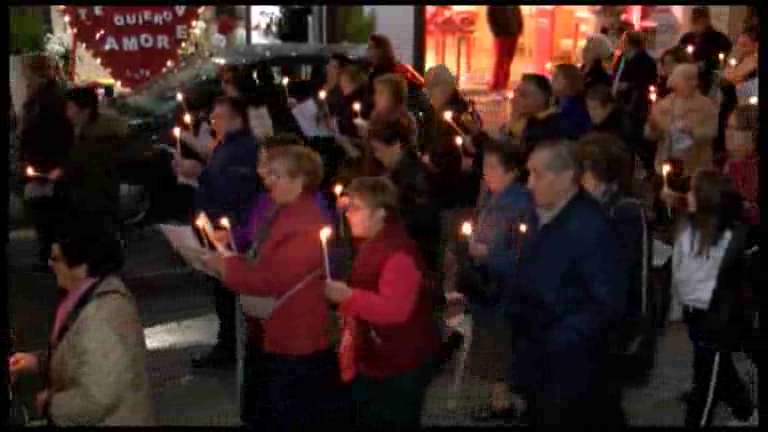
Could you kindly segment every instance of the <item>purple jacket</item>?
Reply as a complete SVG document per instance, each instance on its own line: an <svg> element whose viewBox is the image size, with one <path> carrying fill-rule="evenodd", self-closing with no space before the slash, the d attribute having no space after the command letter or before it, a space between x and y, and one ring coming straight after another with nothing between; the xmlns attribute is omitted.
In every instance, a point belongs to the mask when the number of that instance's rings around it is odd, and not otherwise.
<svg viewBox="0 0 768 432"><path fill-rule="evenodd" d="M245 252L251 247L255 231L265 222L270 209L275 205L268 191L258 195L248 215L245 225L241 226L235 226L233 229L234 240L237 245L238 251ZM338 223L336 213L332 211L327 201L319 191L314 197L317 204L334 222L334 226Z"/></svg>

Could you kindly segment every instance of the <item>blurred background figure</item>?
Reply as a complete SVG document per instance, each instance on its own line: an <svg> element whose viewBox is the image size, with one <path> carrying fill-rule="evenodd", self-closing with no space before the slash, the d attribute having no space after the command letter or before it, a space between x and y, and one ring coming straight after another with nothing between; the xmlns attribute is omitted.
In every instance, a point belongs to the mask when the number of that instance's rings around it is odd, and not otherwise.
<svg viewBox="0 0 768 432"><path fill-rule="evenodd" d="M570 64L555 65L552 81L553 96L555 97L558 108L558 116L560 123L560 128L565 138L576 140L590 129L591 125L591 121L584 100L584 86L583 77L577 66Z"/></svg>
<svg viewBox="0 0 768 432"><path fill-rule="evenodd" d="M606 69L606 65L610 64L613 54L609 39L603 35L597 34L589 37L586 42L582 52L582 59L583 63L580 68L583 76L585 92L595 86L604 85L610 88L613 82L611 76Z"/></svg>
<svg viewBox="0 0 768 432"><path fill-rule="evenodd" d="M733 44L727 36L713 27L710 14L709 6L695 6L691 12L691 31L683 35L680 39L679 45L687 49L690 45L693 49L693 57L700 67L700 80L699 84L703 94L708 94L714 83L714 74L721 66L720 54L723 54L727 59L730 54Z"/></svg>
<svg viewBox="0 0 768 432"><path fill-rule="evenodd" d="M553 92L551 84L547 77L537 74L524 74L518 86L514 92L514 96L510 102L511 106L510 118L507 124L502 127L502 136L516 143L523 149L526 159L534 149L537 144L547 140L565 138L565 133L562 129L556 106L553 105ZM521 181L525 181L527 174L523 173Z"/></svg>
<svg viewBox="0 0 768 432"><path fill-rule="evenodd" d="M614 93L617 99L626 110L634 116L638 133L639 133L648 116L651 103L649 96L651 85L657 84L658 78L656 62L646 50L646 36L640 32L632 31L626 33L622 41L622 50L621 55L618 59L618 63L614 72Z"/></svg>
<svg viewBox="0 0 768 432"><path fill-rule="evenodd" d="M494 92L502 92L506 91L510 76L510 69L516 54L519 39L523 32L523 18L520 6L505 6L489 5L487 8L487 16L488 24L494 39L494 49L495 57L491 81L489 85L489 91Z"/></svg>
<svg viewBox="0 0 768 432"><path fill-rule="evenodd" d="M687 52L685 47L677 45L665 51L659 59L659 76L656 85L656 92L659 99L662 99L669 95L672 91L668 84L669 78L677 65L687 63L694 63L693 59Z"/></svg>
<svg viewBox="0 0 768 432"><path fill-rule="evenodd" d="M724 167L724 172L731 180L744 201L745 221L754 228L760 225L760 212L758 195L759 185L759 155L757 151L757 141L759 126L759 108L755 105L739 105L729 117L726 133L727 160Z"/></svg>

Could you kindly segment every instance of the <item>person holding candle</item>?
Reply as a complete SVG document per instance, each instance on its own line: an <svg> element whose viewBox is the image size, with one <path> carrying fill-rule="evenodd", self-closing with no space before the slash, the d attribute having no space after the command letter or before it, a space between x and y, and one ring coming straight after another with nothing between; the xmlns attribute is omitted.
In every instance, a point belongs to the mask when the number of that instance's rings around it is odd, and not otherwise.
<svg viewBox="0 0 768 432"><path fill-rule="evenodd" d="M350 201L347 216L352 235L362 241L350 276L346 282L333 280L326 283L325 295L333 303L337 304L344 319L340 356L343 378L351 380L357 403L357 427L361 430L414 430L419 428L426 390L435 372L434 359L438 351L440 337L437 325L432 316L432 293L423 275L423 269L416 244L409 237L400 221L395 187L388 180L378 177L362 177L354 180L347 190Z"/></svg>
<svg viewBox="0 0 768 432"><path fill-rule="evenodd" d="M525 162L520 149L493 141L486 144L483 164L484 184L476 209L477 219L467 248L457 247L459 267L458 290L467 296L473 325L473 338L468 359L468 367L473 375L493 383L489 410L481 415L477 420L516 420L523 407L513 403L508 384L506 370L512 355L509 348L512 337L509 333L509 325L503 317L501 306L502 291L512 285L521 239L526 233L520 231L520 226L532 226L534 209L532 199L527 188L517 180ZM476 274L470 278L480 284L465 284L467 271Z"/></svg>
<svg viewBox="0 0 768 432"><path fill-rule="evenodd" d="M339 77L339 85L343 95L343 103L340 111L337 116L337 127L339 134L347 137L356 138L363 138L355 123L355 119L367 120L370 116L373 109L372 93L369 93L365 68L361 65L352 63L346 66L342 69ZM355 104L359 104L361 109L358 113L354 108Z"/></svg>
<svg viewBox="0 0 768 432"><path fill-rule="evenodd" d="M207 164L192 172L183 171L188 164L186 160L174 161L174 165L180 174L197 179L199 184L195 194L196 208L206 213L210 221L216 221L225 216L237 227L246 219L250 204L264 187L256 172L259 158L259 143L251 132L247 115L247 103L241 99L224 96L217 100L212 116L217 135L222 137L220 144L215 147ZM207 355L193 360L193 366L202 368L215 367L226 367L235 365L235 297L216 281L212 281L217 314L220 321L217 345Z"/></svg>
<svg viewBox="0 0 768 432"><path fill-rule="evenodd" d="M74 142L73 126L67 117L64 90L53 74L53 60L42 53L24 57L23 71L27 84L27 98L23 104L19 128L19 156L23 170L30 166L38 172L56 176L61 174L61 169ZM48 268L47 264L51 249L51 245L56 234L58 204L53 192L53 186L51 182L42 178L28 179L24 189L24 200L37 235L39 264L41 268Z"/></svg>
<svg viewBox="0 0 768 432"><path fill-rule="evenodd" d="M695 65L683 64L677 66L670 79L670 84L674 92L655 104L645 128L645 135L648 140L659 141L656 157L657 172L660 172L662 162L671 159L678 159L683 161L683 176L689 176L699 168L711 166L713 156L713 141L717 135L718 113L714 103L698 90L698 72Z"/></svg>
<svg viewBox="0 0 768 432"><path fill-rule="evenodd" d="M713 27L709 7L705 6L695 6L691 12L691 31L683 35L680 39L679 45L694 48L691 54L697 63L701 64L699 84L703 94L709 94L711 87L716 84L713 79L715 71L719 70L721 66L720 53L724 54L727 59L733 47L732 43L727 36Z"/></svg>
<svg viewBox="0 0 768 432"><path fill-rule="evenodd" d="M595 428L618 429L624 424L620 398L611 390L606 366L610 329L621 320L625 311L628 281L625 275L626 269L615 234L600 204L579 186L582 169L574 145L566 141L548 141L538 145L528 160L530 175L528 182L536 206L535 221L527 228L514 272L514 285L504 291L504 307L514 336L512 365L509 378L516 390L524 394L528 403L532 425L536 427L561 425L579 429Z"/></svg>
<svg viewBox="0 0 768 432"><path fill-rule="evenodd" d="M726 67L723 74L723 78L737 87L739 91L741 100L744 100L753 94L757 95L756 91L749 94L742 90L745 84L753 80L757 80L759 59L759 28L755 27L748 27L738 39L736 48L734 50L733 57L736 61L736 65Z"/></svg>
<svg viewBox="0 0 768 432"><path fill-rule="evenodd" d="M689 55L684 47L678 45L666 50L661 56L659 60L660 67L659 70L659 79L655 85L658 101L668 96L672 91L668 84L669 79L677 65L687 63L694 63L693 57Z"/></svg>
<svg viewBox="0 0 768 432"><path fill-rule="evenodd" d="M646 36L642 32L632 31L625 34L623 40L623 47L619 64L614 74L614 90L616 98L627 111L633 114L638 131L646 121L650 109L649 87L656 84L658 80L656 61L651 57L646 48Z"/></svg>
<svg viewBox="0 0 768 432"><path fill-rule="evenodd" d="M257 234L261 240L242 256L228 256L214 255L207 259L206 265L219 274L225 287L242 296L279 300L294 288L299 287L266 317L253 315L243 304L249 331L246 352L242 402L242 420L246 427L262 430L295 430L299 428L329 426L323 422L323 401L335 394L340 383L337 360L329 337L330 315L323 293L325 279L323 250L319 232L333 223L316 203L313 194L322 179L322 161L316 153L305 147L287 146L270 149L266 174L266 185L276 206Z"/></svg>
<svg viewBox="0 0 768 432"><path fill-rule="evenodd" d="M326 66L326 81L323 88L327 93L326 103L331 117L337 117L343 104L343 93L340 87L340 75L343 68L352 63L352 60L344 54L334 52L331 56Z"/></svg>
<svg viewBox="0 0 768 432"><path fill-rule="evenodd" d="M648 212L641 201L633 196L632 178L627 167L632 165L629 152L617 137L609 134L591 133L579 140L579 159L584 168L581 180L582 187L601 203L617 235L620 247L627 264L630 287L625 318L617 332L612 351L615 356L610 367L614 368L616 379L629 383L647 381L654 365L656 349L655 325L664 320L652 314L657 309L658 299L650 284L649 273L652 253L651 240L652 229Z"/></svg>

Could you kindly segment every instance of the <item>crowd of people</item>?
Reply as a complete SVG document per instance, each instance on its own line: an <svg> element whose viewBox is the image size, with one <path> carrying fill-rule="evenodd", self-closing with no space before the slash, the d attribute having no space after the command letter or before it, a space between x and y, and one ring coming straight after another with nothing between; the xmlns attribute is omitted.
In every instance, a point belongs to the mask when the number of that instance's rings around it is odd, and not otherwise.
<svg viewBox="0 0 768 432"><path fill-rule="evenodd" d="M371 35L367 65L339 54L330 58L317 99L320 121L333 130L345 157L330 161L290 119L291 98L261 89L239 65L222 68L223 94L211 108L210 120L181 136L188 149L173 160L173 170L189 188L189 224L201 211L214 222L226 217L232 226L217 225L211 243L229 252L209 253L203 261L212 275L219 325L218 344L193 364L200 368L239 366L242 381L241 418L244 425L265 431L354 424L364 430L417 429L430 381L462 346L469 349L469 370L494 384L483 419L506 420L539 426L620 427L626 424L620 399L624 387L648 381L671 302L680 302L694 350L693 383L687 398L686 427L711 425L715 403L726 402L739 422L755 421L756 406L733 364L733 351L757 356L751 314L759 303L756 240L759 223L757 156L758 107L751 99L737 96L757 72L757 28L748 28L734 50L710 24L707 7L696 7L690 32L657 62L647 53L643 33L624 32L620 52L615 57L600 34L585 44L584 65L556 64L552 77L524 73L512 97L510 120L497 132L489 131L449 68L438 64L425 73L423 90L403 74L387 37ZM119 121L100 110L94 90L74 89L58 99L54 83L38 65L21 126L21 160L57 182L54 194L38 176L29 180L27 197L34 206L43 260L50 263L67 295L59 311L70 325L54 331L49 355L18 353L11 358L11 376L35 371L47 374L51 384L40 405L54 424L144 424L152 421L136 306L116 275L120 259L107 239L116 224L112 150L124 133ZM109 222L100 238L69 230L58 233L46 215L54 207L87 212ZM449 290L460 292L473 323L471 336L444 323ZM672 245L671 258L662 270L653 268L654 240ZM272 121L266 133L257 110L265 108ZM502 51L518 37L499 31ZM238 310L245 316L244 341L238 335ZM330 244L320 233L333 226ZM506 81L502 73L494 78L494 88Z"/></svg>

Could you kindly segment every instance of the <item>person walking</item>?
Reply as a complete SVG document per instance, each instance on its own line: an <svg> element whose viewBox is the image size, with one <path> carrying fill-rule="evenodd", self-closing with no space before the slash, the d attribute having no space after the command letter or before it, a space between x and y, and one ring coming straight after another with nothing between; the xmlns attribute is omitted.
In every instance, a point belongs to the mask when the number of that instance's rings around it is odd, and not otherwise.
<svg viewBox="0 0 768 432"><path fill-rule="evenodd" d="M682 303L690 340L694 349L693 372L693 386L686 411L685 426L689 428L710 427L716 406L721 401L727 404L736 420L748 424L757 424L757 413L749 391L741 379L734 365L731 353L742 349L743 336L750 334L751 322L745 318L743 298L749 278L744 278L748 228L739 223L742 210L741 198L728 178L713 170L700 170L694 175L691 189L686 195L688 215L678 226L672 260L672 283Z"/></svg>
<svg viewBox="0 0 768 432"><path fill-rule="evenodd" d="M691 31L683 35L680 39L679 44L688 50L692 50L692 56L700 66L699 86L703 94L709 94L712 86L716 84L714 81L715 71L719 70L722 62L720 58L721 54L727 59L734 45L727 36L713 27L709 6L697 6L692 8L690 21Z"/></svg>
<svg viewBox="0 0 768 432"><path fill-rule="evenodd" d="M345 380L351 381L357 404L356 428L369 431L419 430L427 388L435 373L440 337L438 327L432 316L432 293L424 278L423 269L416 244L409 237L399 220L396 188L387 180L382 178L363 177L354 180L348 189L350 204L347 210L347 218L353 236L362 241L350 276L346 282L334 280L326 281L325 294L327 299L338 306L344 321L340 351L341 371Z"/></svg>
<svg viewBox="0 0 768 432"><path fill-rule="evenodd" d="M72 225L60 229L53 245L49 261L59 287L66 291L65 297L58 306L48 352L16 353L9 358L10 380L15 381L19 375L33 373L42 374L47 386L36 398L37 409L48 419L49 426L154 426L154 416L149 378L146 367L146 348L143 328L133 296L117 275L123 263L122 248L119 241L106 227L102 229L98 215L82 214L82 219L73 217Z"/></svg>
<svg viewBox="0 0 768 432"><path fill-rule="evenodd" d="M548 141L538 145L527 162L530 175L528 185L532 192L536 209L536 221L523 237L513 286L505 291L505 307L515 335L510 380L514 387L525 394L529 405L530 419L534 427L565 425L572 428L600 427L621 428L624 422L620 398L610 392L606 367L610 329L619 322L625 312L628 282L625 276L626 268L616 236L600 204L578 186L582 170L572 144L566 141Z"/></svg>
<svg viewBox="0 0 768 432"><path fill-rule="evenodd" d="M507 6L489 5L487 8L487 16L488 24L494 39L494 46L495 58L492 79L489 85L490 92L502 92L506 90L510 77L510 69L517 51L519 39L522 34L524 29L522 11L520 6Z"/></svg>
<svg viewBox="0 0 768 432"><path fill-rule="evenodd" d="M233 226L243 225L248 216L249 206L263 188L256 169L258 165L260 144L251 131L248 118L248 107L242 99L224 96L216 101L212 117L217 136L222 137L220 142L214 149L205 168L195 161L174 159L174 167L179 175L198 181L199 185L195 195L196 208L204 212L211 221L217 221L223 217L227 217ZM236 334L235 297L216 280L212 280L216 311L220 322L217 343L208 354L193 360L193 366L201 368L216 368L234 366L236 361Z"/></svg>

